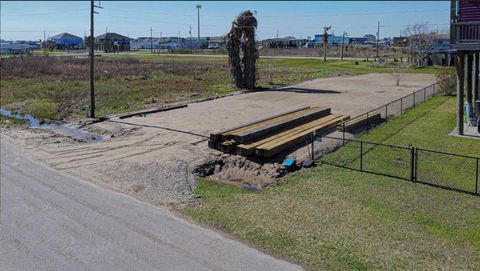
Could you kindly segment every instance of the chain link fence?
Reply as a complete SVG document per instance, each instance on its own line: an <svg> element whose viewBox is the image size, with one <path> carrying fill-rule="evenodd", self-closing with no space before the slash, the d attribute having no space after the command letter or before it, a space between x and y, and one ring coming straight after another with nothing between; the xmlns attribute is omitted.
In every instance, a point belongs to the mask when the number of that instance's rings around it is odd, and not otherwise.
<svg viewBox="0 0 480 271"><path fill-rule="evenodd" d="M365 113L357 116L344 123L340 124L339 129L348 132L356 134L367 133L372 129L380 124L385 123L393 117L399 116L432 98L439 95L443 95L447 93L449 89L455 87L451 84L450 79L445 79L445 80L438 82L395 100Z"/></svg>
<svg viewBox="0 0 480 271"><path fill-rule="evenodd" d="M418 148L411 146L407 147L376 143L328 136L324 136L321 140L326 141L330 144L334 145L333 152L323 156L320 160L322 164L326 164L373 174L385 176L427 184L446 189L473 194L480 195L479 186L479 165L480 157L473 157Z"/></svg>
<svg viewBox="0 0 480 271"><path fill-rule="evenodd" d="M478 195L480 191L478 186L479 178L479 162L480 158L447 153L417 148L415 150L415 181L441 187L473 193Z"/></svg>

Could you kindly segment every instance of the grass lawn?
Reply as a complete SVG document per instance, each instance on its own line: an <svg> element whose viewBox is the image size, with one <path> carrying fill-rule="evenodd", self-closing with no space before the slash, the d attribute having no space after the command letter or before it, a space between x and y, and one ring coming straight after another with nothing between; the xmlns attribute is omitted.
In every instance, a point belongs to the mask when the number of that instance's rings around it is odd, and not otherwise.
<svg viewBox="0 0 480 271"><path fill-rule="evenodd" d="M203 223L216 227L274 254L304 265L310 269L345 270L480 270L480 197L445 190L411 182L323 165L288 176L288 182L261 192L250 192L240 188L209 181L201 181L196 192L202 199L184 208L184 213ZM437 97L378 128L361 140L403 145L412 143L421 147L472 155L480 153L480 140L448 137L448 133L455 127L455 99L450 97Z"/></svg>
<svg viewBox="0 0 480 271"><path fill-rule="evenodd" d="M230 82L227 62L227 58L215 57L197 57L193 56L177 57L157 55L109 55L96 60L96 83L97 115L101 116L156 106L165 103L219 95L232 92L236 89ZM0 105L22 113L30 113L37 117L47 117L55 119L83 116L85 107L89 102L88 59L61 58L51 57L18 57L1 59L1 68L2 78L1 82ZM382 73L394 71L389 65L376 66L371 62L359 62L334 60L326 62L320 60L298 59L261 59L258 64L258 86L263 88L280 87L311 79L342 74L354 75L378 72ZM428 67L429 68L404 68L397 71L412 73L441 73L441 68ZM49 111L48 115L36 113ZM33 106L36 110L30 110Z"/></svg>

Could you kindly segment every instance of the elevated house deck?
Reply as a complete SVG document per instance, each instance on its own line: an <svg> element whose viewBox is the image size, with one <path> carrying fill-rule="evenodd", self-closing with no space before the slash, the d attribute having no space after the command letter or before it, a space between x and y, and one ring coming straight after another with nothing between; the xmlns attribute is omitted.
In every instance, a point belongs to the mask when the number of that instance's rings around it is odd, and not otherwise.
<svg viewBox="0 0 480 271"><path fill-rule="evenodd" d="M450 41L452 49L458 51L480 51L480 0L451 0L451 22Z"/></svg>

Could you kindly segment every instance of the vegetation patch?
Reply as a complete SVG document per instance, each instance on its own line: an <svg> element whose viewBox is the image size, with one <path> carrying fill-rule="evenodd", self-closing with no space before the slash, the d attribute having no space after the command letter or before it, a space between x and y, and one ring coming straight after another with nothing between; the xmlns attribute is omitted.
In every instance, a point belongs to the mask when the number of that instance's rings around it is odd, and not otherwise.
<svg viewBox="0 0 480 271"><path fill-rule="evenodd" d="M167 103L226 94L236 90L230 79L226 57L205 57L187 56L175 57L159 55L141 55L123 56L115 55L96 59L95 68L97 116L107 115L157 106ZM4 107L14 103L41 100L35 104L45 104L48 100L47 108L53 110L48 114L43 110L29 110L36 118L47 115L56 119L82 117L89 102L89 69L87 58L23 56L1 59L1 81L0 106ZM376 72L391 72L392 68L372 65L372 62L340 61L334 60L326 62L314 59L281 59L259 58L257 71L259 88L283 87L306 80L343 74L354 75ZM441 69L432 67L420 69L402 67L399 72L430 73L438 73ZM20 113L26 113L24 108L18 108ZM36 114L42 112L42 116Z"/></svg>

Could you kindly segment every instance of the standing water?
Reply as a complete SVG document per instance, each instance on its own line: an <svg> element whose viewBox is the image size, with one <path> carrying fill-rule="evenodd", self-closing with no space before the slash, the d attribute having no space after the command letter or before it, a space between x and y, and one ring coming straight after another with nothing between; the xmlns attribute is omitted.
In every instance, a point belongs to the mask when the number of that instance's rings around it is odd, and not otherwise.
<svg viewBox="0 0 480 271"><path fill-rule="evenodd" d="M82 131L77 128L65 125L51 124L43 124L37 119L30 115L23 115L11 112L7 110L0 108L0 114L4 116L28 121L30 127L35 128L40 128L60 131L63 133L65 133L74 138L83 140L91 142L92 141L101 141L104 137L97 135L93 135L86 132Z"/></svg>

